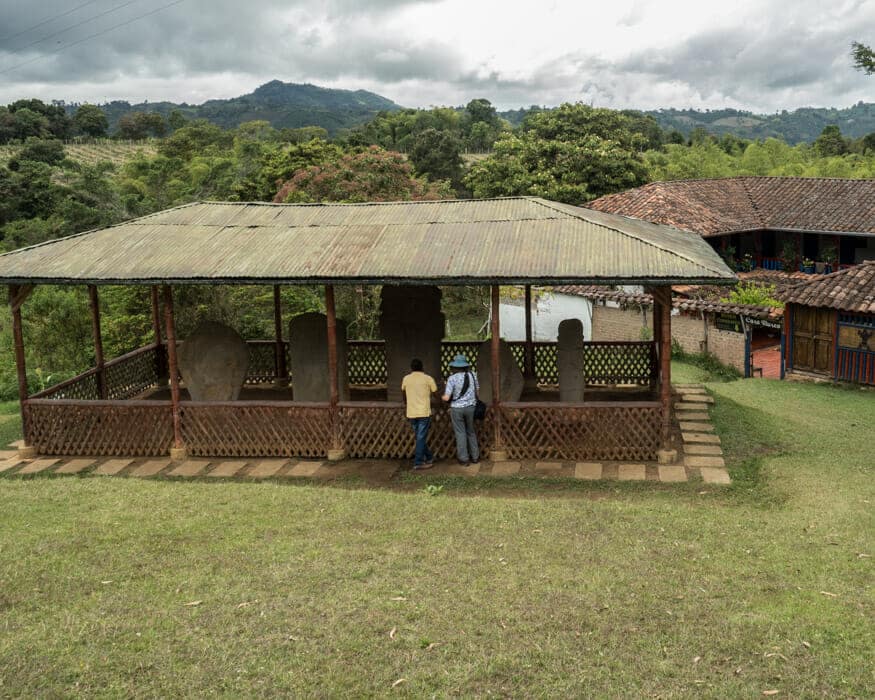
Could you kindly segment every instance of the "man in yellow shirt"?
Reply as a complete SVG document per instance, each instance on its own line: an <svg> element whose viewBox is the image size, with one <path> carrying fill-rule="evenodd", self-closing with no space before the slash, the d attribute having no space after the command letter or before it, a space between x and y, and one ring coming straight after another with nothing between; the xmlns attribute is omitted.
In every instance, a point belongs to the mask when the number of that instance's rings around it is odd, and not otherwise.
<svg viewBox="0 0 875 700"><path fill-rule="evenodd" d="M415 445L414 470L428 469L433 466L434 457L427 445L427 439L430 426L431 406L431 395L437 391L437 386L433 378L423 372L423 365L420 359L413 359L411 363L412 372L406 375L403 379L401 387L405 397L407 418L409 419L415 435Z"/></svg>

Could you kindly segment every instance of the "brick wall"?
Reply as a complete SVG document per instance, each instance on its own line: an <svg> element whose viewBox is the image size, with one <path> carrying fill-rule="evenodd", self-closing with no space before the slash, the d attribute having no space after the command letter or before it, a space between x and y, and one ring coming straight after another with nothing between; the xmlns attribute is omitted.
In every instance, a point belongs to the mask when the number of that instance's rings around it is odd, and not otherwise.
<svg viewBox="0 0 875 700"><path fill-rule="evenodd" d="M672 316L672 337L689 353L711 352L723 363L734 367L740 371L744 372L744 334L720 330L715 327L713 315L708 315L707 341L704 321L698 316L682 314ZM593 308L592 333L592 340L634 341L643 339L642 328L652 329L652 309L646 306L644 310L633 308L622 309L595 304Z"/></svg>

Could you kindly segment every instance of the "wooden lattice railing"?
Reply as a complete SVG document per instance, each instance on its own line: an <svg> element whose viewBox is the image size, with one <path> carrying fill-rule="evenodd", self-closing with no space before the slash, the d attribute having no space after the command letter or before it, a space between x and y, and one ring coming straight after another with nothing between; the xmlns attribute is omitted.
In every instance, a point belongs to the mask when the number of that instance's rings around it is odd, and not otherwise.
<svg viewBox="0 0 875 700"><path fill-rule="evenodd" d="M502 440L510 457L518 459L587 460L632 460L639 461L655 459L660 443L661 407L659 402L589 402L574 404L538 403L505 403L500 407Z"/></svg>
<svg viewBox="0 0 875 700"><path fill-rule="evenodd" d="M414 451L414 437L403 403L373 402L345 402L340 404L340 428L342 443L349 457L358 458L412 458ZM433 413L428 440L429 447L436 457L449 458L455 455L455 440L448 409L439 406ZM492 439L492 417L489 409L486 420L478 424L478 440L481 450L488 450Z"/></svg>
<svg viewBox="0 0 875 700"><path fill-rule="evenodd" d="M277 456L325 457L330 446L331 428L329 405L324 403L235 401L231 402L182 402L180 406L182 437L191 454L201 456L266 457Z"/></svg>
<svg viewBox="0 0 875 700"><path fill-rule="evenodd" d="M655 346L652 342L626 342L596 341L584 343L583 363L586 380L589 385L622 384L648 385L655 380L657 368ZM351 385L370 386L385 384L387 375L384 340L350 341L348 345L348 378ZM276 342L260 341L249 341L250 361L246 382L251 384L270 382L276 380ZM558 385L557 343L553 342L535 342L533 346L536 378L540 385ZM456 354L463 354L475 365L482 341L444 341L441 350L441 372L444 377L449 375L449 364ZM524 368L525 342L514 341L508 344L520 371ZM283 346L288 367L288 343L284 341Z"/></svg>
<svg viewBox="0 0 875 700"><path fill-rule="evenodd" d="M156 384L162 377L166 377L166 366L165 351L163 346L150 345L109 361L105 366L108 399L128 399L140 394L146 389Z"/></svg>
<svg viewBox="0 0 875 700"><path fill-rule="evenodd" d="M27 442L35 447L39 454L52 455L159 456L167 454L172 444L173 430L170 401L83 401L67 399L29 399L26 403L28 433Z"/></svg>
<svg viewBox="0 0 875 700"><path fill-rule="evenodd" d="M166 375L165 347L152 344L138 349L109 361L105 365L105 374L108 399L128 399L136 396L155 384ZM33 395L32 399L73 400L99 400L98 369L92 368L85 372Z"/></svg>

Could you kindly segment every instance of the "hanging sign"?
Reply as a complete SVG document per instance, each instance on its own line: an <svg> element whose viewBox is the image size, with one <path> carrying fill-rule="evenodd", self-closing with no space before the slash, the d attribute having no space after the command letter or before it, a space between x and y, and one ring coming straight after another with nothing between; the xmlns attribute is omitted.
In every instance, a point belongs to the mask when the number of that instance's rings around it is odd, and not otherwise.
<svg viewBox="0 0 875 700"><path fill-rule="evenodd" d="M736 314L722 313L717 313L715 316L715 325L717 329L727 331L739 333L743 333L743 327L740 319Z"/></svg>

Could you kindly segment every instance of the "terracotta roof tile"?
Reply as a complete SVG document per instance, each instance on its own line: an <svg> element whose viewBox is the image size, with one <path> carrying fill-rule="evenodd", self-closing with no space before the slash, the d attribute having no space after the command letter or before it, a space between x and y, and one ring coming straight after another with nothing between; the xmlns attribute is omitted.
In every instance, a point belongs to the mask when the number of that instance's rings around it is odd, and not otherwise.
<svg viewBox="0 0 875 700"><path fill-rule="evenodd" d="M753 177L656 182L589 202L586 206L604 212L618 214L697 232L706 237L737 231L764 229L867 233L875 233L875 180L855 180L830 178Z"/></svg>
<svg viewBox="0 0 875 700"><path fill-rule="evenodd" d="M787 302L808 306L832 308L837 310L875 314L875 261L869 261L862 264L792 287L784 297Z"/></svg>
<svg viewBox="0 0 875 700"><path fill-rule="evenodd" d="M783 317L783 310L779 308L773 308L754 305L729 303L716 299L677 298L672 299L672 307L685 312L701 311L711 313L728 313L742 315L751 318L757 318L777 321ZM580 296L597 301L612 301L622 304L634 304L650 306L652 302L652 295L642 293L631 293L621 290L609 289L605 287L592 285L566 285L553 287L556 292Z"/></svg>

